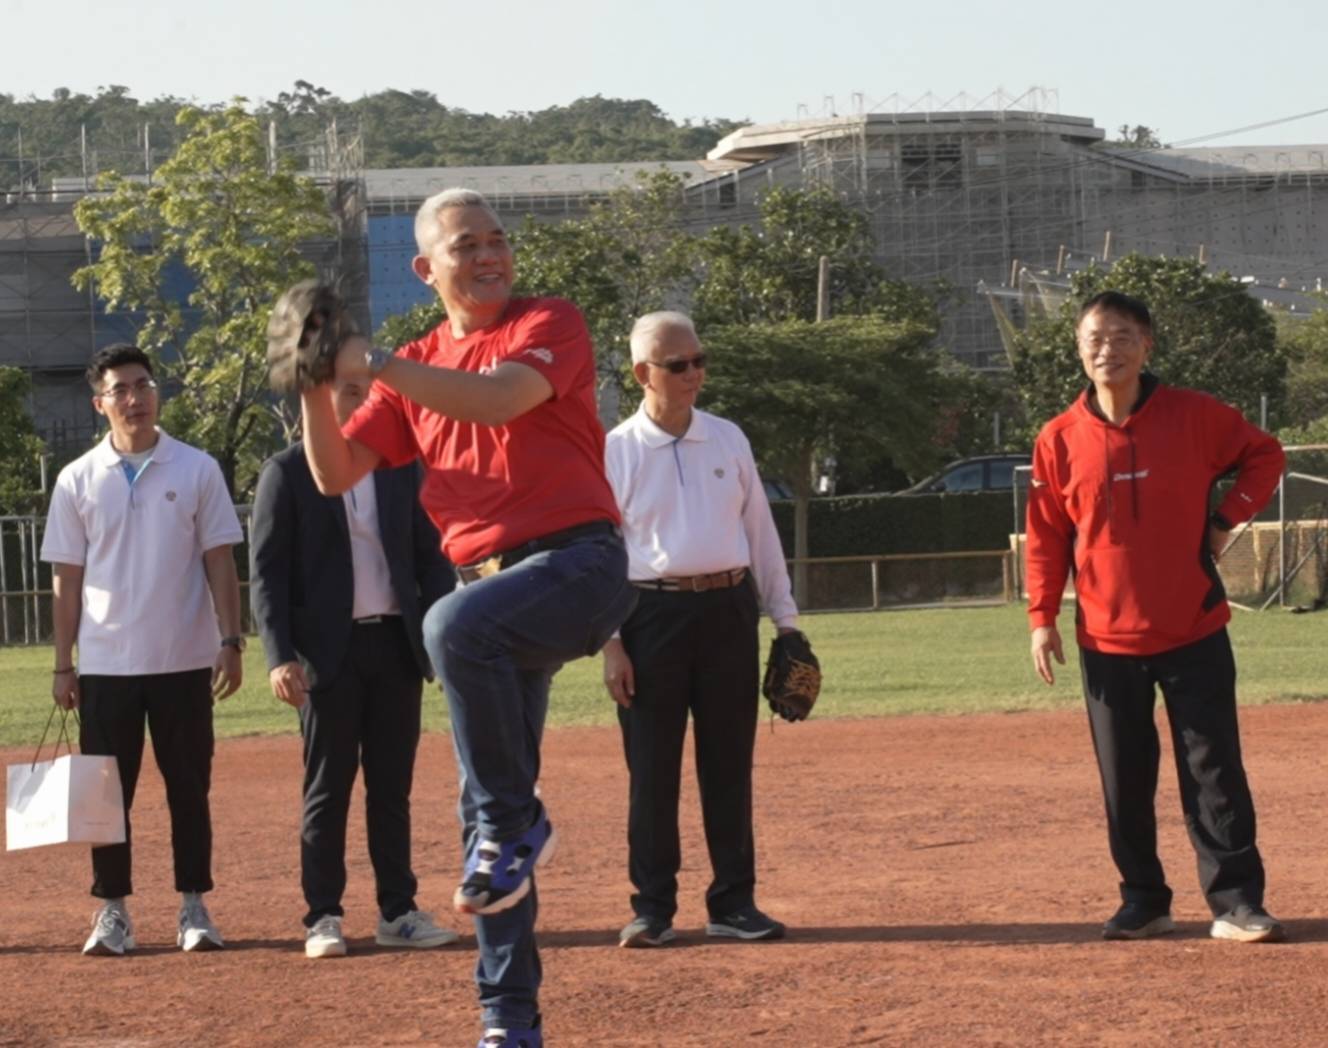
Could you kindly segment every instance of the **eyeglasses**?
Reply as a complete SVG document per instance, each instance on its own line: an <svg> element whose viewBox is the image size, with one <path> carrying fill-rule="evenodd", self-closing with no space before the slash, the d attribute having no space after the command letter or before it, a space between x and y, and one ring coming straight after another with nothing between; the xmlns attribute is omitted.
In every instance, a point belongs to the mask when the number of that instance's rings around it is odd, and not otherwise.
<svg viewBox="0 0 1328 1048"><path fill-rule="evenodd" d="M675 375L684 374L690 366L698 370L703 370L707 364L707 355L703 353L689 358L677 359L664 362L659 362L647 360L646 363L653 367L662 368Z"/></svg>
<svg viewBox="0 0 1328 1048"><path fill-rule="evenodd" d="M100 398L109 399L117 403L124 402L132 396L145 397L154 393L157 389L157 383L151 379L143 379L130 385L126 384L117 384L97 394Z"/></svg>
<svg viewBox="0 0 1328 1048"><path fill-rule="evenodd" d="M1139 335L1135 333L1118 333L1109 335L1098 335L1079 337L1080 346L1096 351L1106 348L1118 349L1131 348L1141 340Z"/></svg>

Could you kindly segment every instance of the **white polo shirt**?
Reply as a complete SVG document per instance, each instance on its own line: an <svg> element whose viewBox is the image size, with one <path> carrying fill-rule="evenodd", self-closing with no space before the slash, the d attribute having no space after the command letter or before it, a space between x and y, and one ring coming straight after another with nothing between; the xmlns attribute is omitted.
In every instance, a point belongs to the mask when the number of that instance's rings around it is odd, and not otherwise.
<svg viewBox="0 0 1328 1048"><path fill-rule="evenodd" d="M132 484L108 437L61 471L53 491L41 553L43 561L84 566L82 604L77 640L79 673L130 677L213 667L219 650L220 634L202 559L205 551L242 542L243 534L219 466L212 457L159 431L159 440Z"/></svg>
<svg viewBox="0 0 1328 1048"><path fill-rule="evenodd" d="M695 409L687 432L677 439L649 419L643 404L635 414L611 431L606 437L606 471L623 515L623 532L629 559L628 578L637 581L708 574L749 566L763 610L781 627L796 628L797 614L782 547L747 438L735 423Z"/></svg>

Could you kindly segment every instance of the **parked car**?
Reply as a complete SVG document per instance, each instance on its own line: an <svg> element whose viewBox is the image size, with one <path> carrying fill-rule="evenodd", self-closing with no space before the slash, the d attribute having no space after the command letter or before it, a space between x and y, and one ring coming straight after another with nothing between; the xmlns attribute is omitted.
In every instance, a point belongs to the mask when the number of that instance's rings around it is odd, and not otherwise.
<svg viewBox="0 0 1328 1048"><path fill-rule="evenodd" d="M943 470L898 493L900 495L915 495L945 493L995 491L1011 491L1014 481L1014 471L1017 466L1031 465L1031 456L1027 454L998 454L965 458L950 464Z"/></svg>
<svg viewBox="0 0 1328 1048"><path fill-rule="evenodd" d="M793 500L794 493L791 487L785 480L779 478L761 477L762 482L768 501Z"/></svg>

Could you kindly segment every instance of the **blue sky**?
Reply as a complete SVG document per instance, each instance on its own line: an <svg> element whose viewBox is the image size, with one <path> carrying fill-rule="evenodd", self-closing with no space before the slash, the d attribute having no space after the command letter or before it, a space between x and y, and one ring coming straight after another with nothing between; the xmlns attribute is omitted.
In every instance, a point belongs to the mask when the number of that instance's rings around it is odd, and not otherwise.
<svg viewBox="0 0 1328 1048"><path fill-rule="evenodd" d="M890 3L886 0L765 0L761 3L640 0L509 0L505 3L310 0L0 0L0 93L47 96L58 86L90 92L102 84L125 84L140 99L169 94L204 101L271 97L303 78L348 98L389 87L430 90L447 105L487 112L540 109L591 94L652 100L674 118L718 116L769 122L826 110L852 111L856 92L871 109L908 105L930 92L939 101L965 93L976 101L1000 89L1016 97L1032 86L1050 89L1059 112L1092 118L1109 133L1122 123L1149 125L1171 144L1217 135L1203 145L1328 143L1328 3L1293 0L1263 5L1214 0L1205 5L1117 0L1109 4ZM1260 130L1232 131L1317 110L1326 112Z"/></svg>

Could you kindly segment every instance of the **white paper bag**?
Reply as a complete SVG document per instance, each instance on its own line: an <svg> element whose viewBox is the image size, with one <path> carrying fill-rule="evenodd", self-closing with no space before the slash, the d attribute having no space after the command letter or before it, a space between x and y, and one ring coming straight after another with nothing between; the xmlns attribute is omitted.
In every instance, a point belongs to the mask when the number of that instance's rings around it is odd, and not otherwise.
<svg viewBox="0 0 1328 1048"><path fill-rule="evenodd" d="M123 799L116 759L111 756L67 755L50 760L10 765L7 770L6 815L6 848L11 851L25 848L63 844L96 845L124 843L126 839Z"/></svg>

